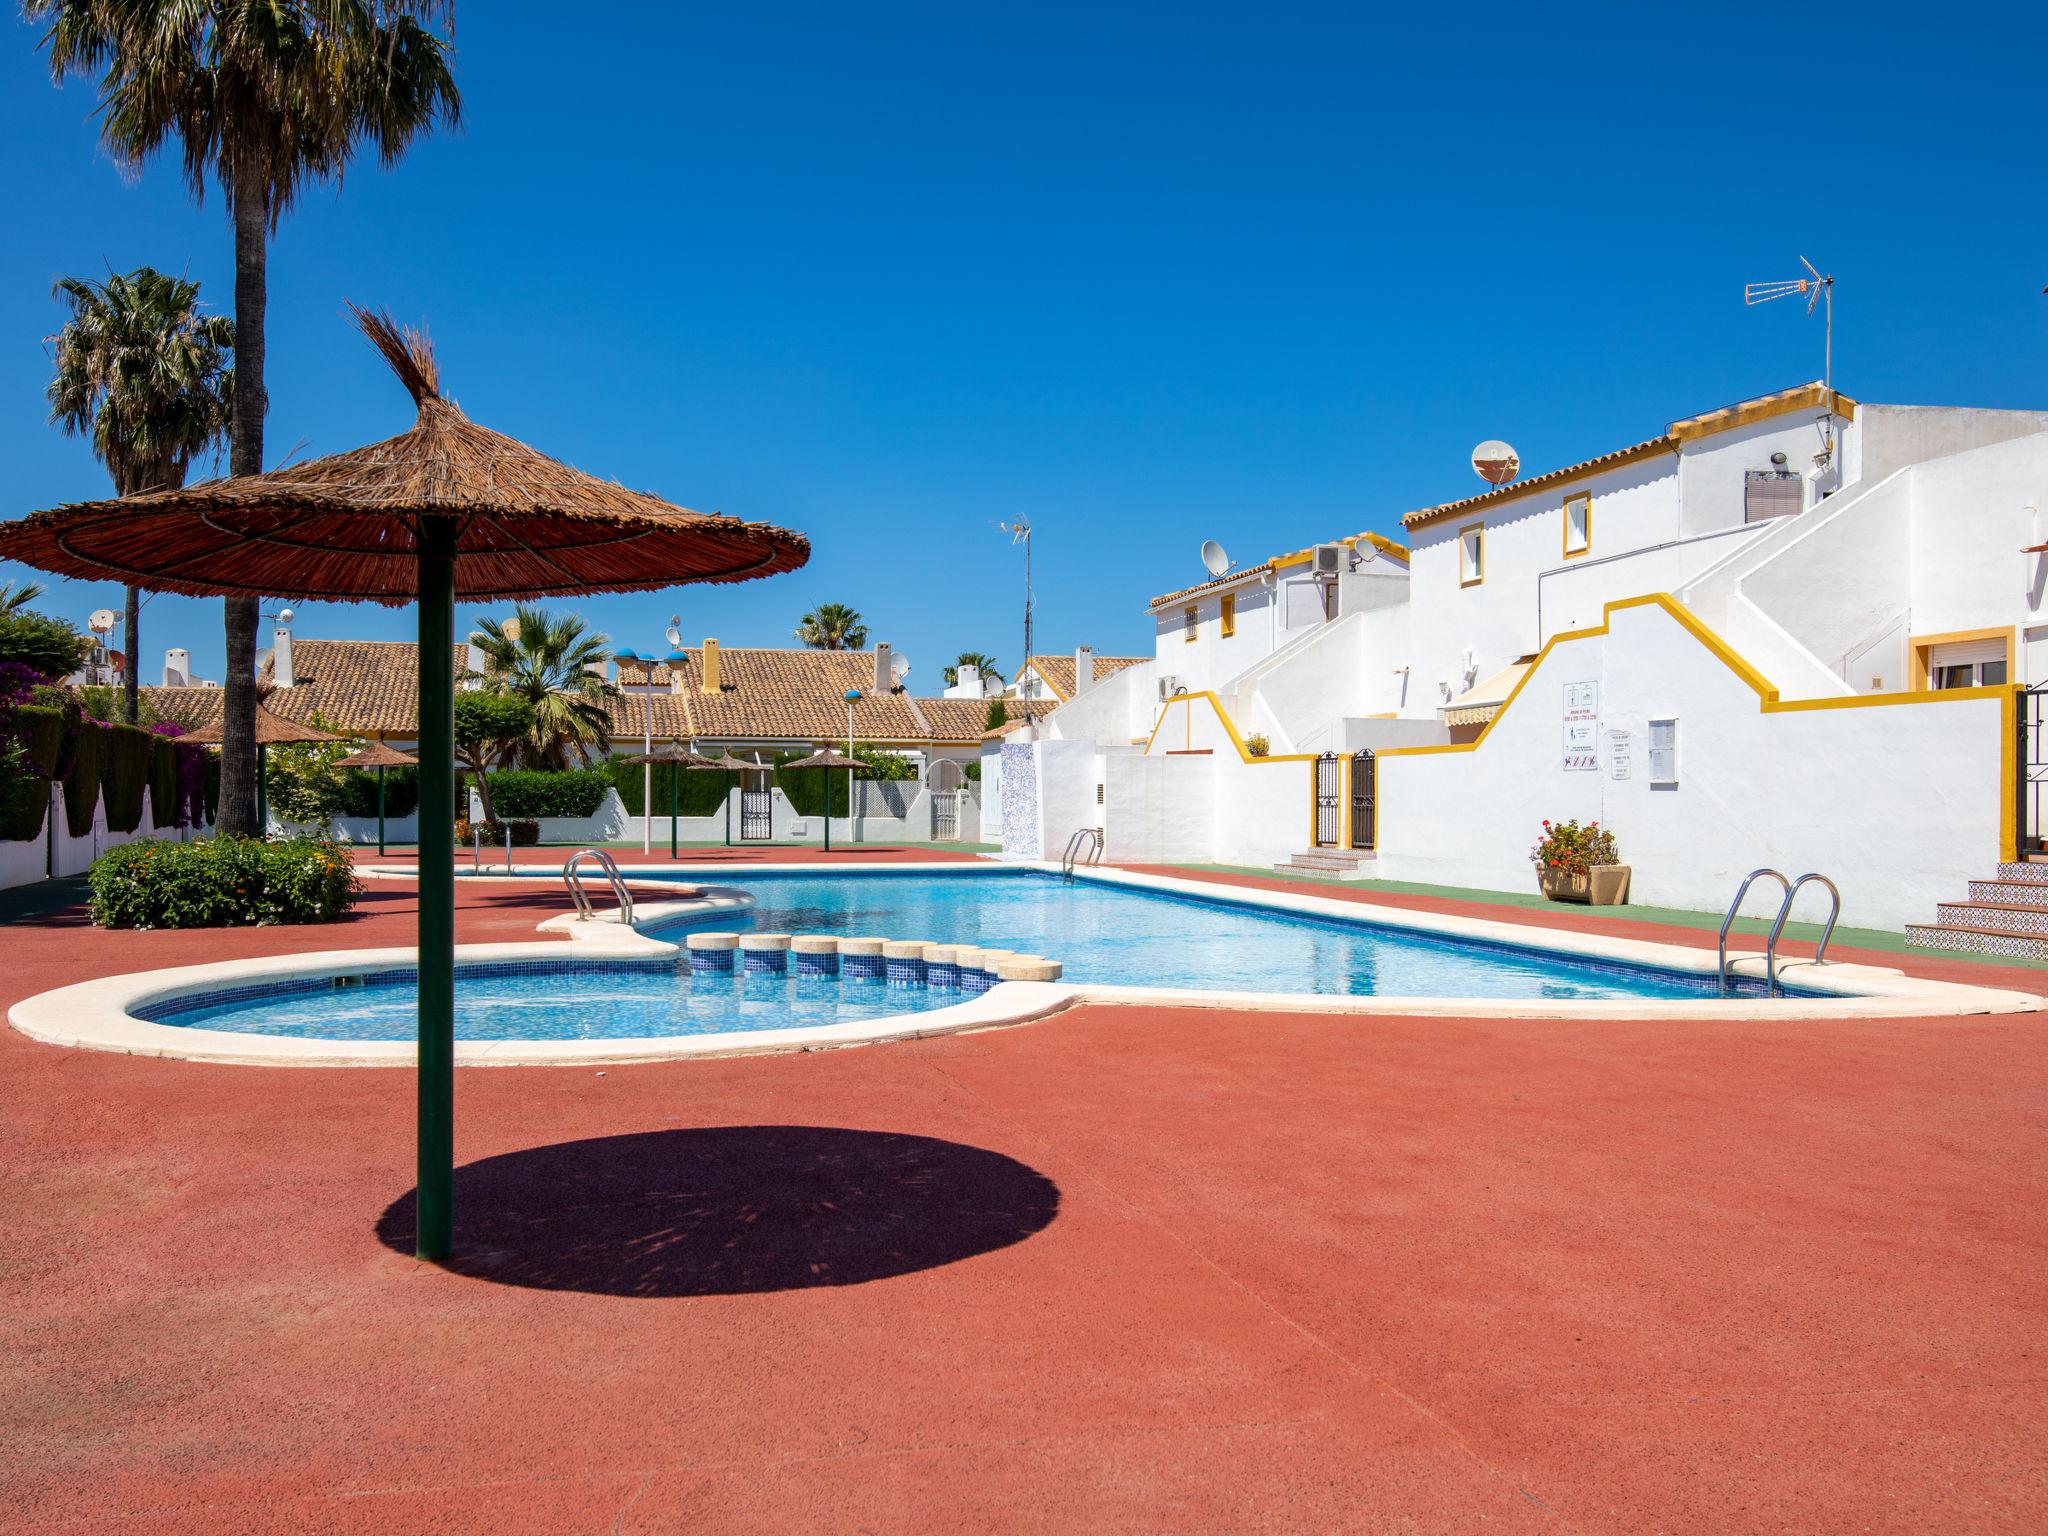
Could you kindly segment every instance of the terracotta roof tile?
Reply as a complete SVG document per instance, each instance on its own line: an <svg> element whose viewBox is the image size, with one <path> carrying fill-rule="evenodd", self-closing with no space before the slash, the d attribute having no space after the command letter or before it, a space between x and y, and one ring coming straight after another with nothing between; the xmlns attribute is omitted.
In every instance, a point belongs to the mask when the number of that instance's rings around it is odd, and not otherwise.
<svg viewBox="0 0 2048 1536"><path fill-rule="evenodd" d="M1308 546L1154 598L1147 607L1152 609L1301 563L1311 557L1314 546ZM1369 531L1328 541L1352 547L1360 540L1368 542L1381 552L1406 564L1410 551L1397 540Z"/></svg>
<svg viewBox="0 0 2048 1536"><path fill-rule="evenodd" d="M1071 699L1074 695L1076 676L1076 658L1072 653L1056 655L1035 655L1029 658L1028 665L1048 683L1062 700ZM1129 656L1125 657L1097 656L1094 662L1094 681L1099 682L1123 669L1153 660L1151 656Z"/></svg>

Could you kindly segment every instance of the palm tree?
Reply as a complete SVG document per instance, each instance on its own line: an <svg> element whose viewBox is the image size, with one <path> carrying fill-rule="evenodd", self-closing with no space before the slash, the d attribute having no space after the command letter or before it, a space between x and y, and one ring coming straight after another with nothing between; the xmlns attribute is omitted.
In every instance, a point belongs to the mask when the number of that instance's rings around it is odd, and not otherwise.
<svg viewBox="0 0 2048 1536"><path fill-rule="evenodd" d="M122 165L135 170L175 139L194 198L202 199L210 173L222 191L233 225L236 274L234 313L237 379L231 428L230 473L245 476L263 470L267 240L305 183L338 178L358 148L371 143L387 166L434 123L458 124L460 104L443 29L453 21L450 0L22 0L25 19L49 23L43 39L53 77L98 76L103 144ZM224 604L226 649L219 829L230 834L255 834L255 655L259 605L255 598L228 598Z"/></svg>
<svg viewBox="0 0 2048 1536"><path fill-rule="evenodd" d="M998 670L995 659L985 653L964 652L957 657L955 663L942 669L942 680L946 686L957 685L959 669L964 666L974 666L985 682L1003 683L1005 679Z"/></svg>
<svg viewBox="0 0 2048 1536"><path fill-rule="evenodd" d="M46 589L40 584L32 581L22 583L18 588L14 582L10 581L0 585L0 614L12 614L26 609L27 605L43 595Z"/></svg>
<svg viewBox="0 0 2048 1536"><path fill-rule="evenodd" d="M143 267L127 275L112 274L104 281L61 278L53 293L69 307L70 319L49 339L56 371L47 391L52 420L70 434L87 435L121 496L182 486L194 457L218 447L225 436L234 376L228 362L234 331L229 319L200 311L198 283ZM138 723L139 641L139 588L126 587L122 713L128 724Z"/></svg>
<svg viewBox="0 0 2048 1536"><path fill-rule="evenodd" d="M869 632L857 611L844 604L826 602L802 616L794 632L795 637L808 647L827 650L856 650L865 648Z"/></svg>
<svg viewBox="0 0 2048 1536"><path fill-rule="evenodd" d="M567 768L571 750L586 763L609 747L610 717L606 703L622 695L602 674L609 657L607 635L586 632L583 618L572 614L557 615L536 607L517 605L510 621L482 618L469 640L482 653L484 668L465 677L523 700L532 710L532 720L520 754L525 767L553 769Z"/></svg>

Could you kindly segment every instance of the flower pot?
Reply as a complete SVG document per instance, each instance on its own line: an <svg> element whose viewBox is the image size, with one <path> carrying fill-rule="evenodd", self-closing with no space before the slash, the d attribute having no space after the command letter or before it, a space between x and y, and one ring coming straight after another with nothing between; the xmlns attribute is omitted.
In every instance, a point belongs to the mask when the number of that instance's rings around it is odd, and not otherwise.
<svg viewBox="0 0 2048 1536"><path fill-rule="evenodd" d="M1567 901L1598 905L1620 905L1626 902L1632 866L1622 865L1594 865L1583 874L1545 868L1538 871L1540 889L1546 898L1557 901Z"/></svg>

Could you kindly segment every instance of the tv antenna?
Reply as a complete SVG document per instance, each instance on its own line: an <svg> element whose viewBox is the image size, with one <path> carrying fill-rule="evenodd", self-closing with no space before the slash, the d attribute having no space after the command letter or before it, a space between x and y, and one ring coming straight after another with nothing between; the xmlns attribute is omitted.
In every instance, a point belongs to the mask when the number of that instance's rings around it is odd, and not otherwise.
<svg viewBox="0 0 2048 1536"><path fill-rule="evenodd" d="M1806 314L1811 317L1816 307L1824 303L1824 409L1821 422L1824 461L1832 456L1832 419L1835 401L1832 386L1832 299L1835 277L1831 274L1823 275L1802 255L1799 259L1808 276L1793 279L1747 283L1744 289L1745 306L1752 307L1789 296L1808 295Z"/></svg>
<svg viewBox="0 0 2048 1536"><path fill-rule="evenodd" d="M1028 518L1020 514L1008 522L996 522L997 531L1009 534L1013 546L1022 545L1024 552L1025 598L1023 618L1024 657L1027 662L1032 654L1034 596L1033 592L1031 559L1033 530Z"/></svg>

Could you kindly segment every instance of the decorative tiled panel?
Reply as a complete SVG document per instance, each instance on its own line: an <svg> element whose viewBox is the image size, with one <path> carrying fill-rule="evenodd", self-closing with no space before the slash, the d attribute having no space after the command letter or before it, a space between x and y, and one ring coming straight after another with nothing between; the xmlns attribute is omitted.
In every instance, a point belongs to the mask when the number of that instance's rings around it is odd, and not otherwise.
<svg viewBox="0 0 2048 1536"><path fill-rule="evenodd" d="M1990 934L1926 925L1907 925L1905 932L1907 942L1916 946L2020 959L2048 960L2048 936Z"/></svg>
<svg viewBox="0 0 2048 1536"><path fill-rule="evenodd" d="M1970 901L2048 907L2048 884L2022 881L1990 880L1982 881L1972 880L1967 887Z"/></svg>
<svg viewBox="0 0 2048 1536"><path fill-rule="evenodd" d="M1996 878L2001 881L2048 885L2048 864L2024 862L2001 862L1998 867Z"/></svg>
<svg viewBox="0 0 2048 1536"><path fill-rule="evenodd" d="M2048 909L2031 909L2015 910L1962 903L1938 903L1937 908L1937 926L1943 928L1989 928L2048 934Z"/></svg>

